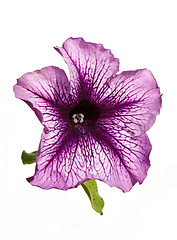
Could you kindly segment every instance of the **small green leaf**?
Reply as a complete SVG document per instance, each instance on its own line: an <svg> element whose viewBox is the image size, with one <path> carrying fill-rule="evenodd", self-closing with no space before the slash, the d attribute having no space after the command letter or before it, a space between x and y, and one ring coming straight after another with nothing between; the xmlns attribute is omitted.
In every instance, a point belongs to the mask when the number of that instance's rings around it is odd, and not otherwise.
<svg viewBox="0 0 177 240"><path fill-rule="evenodd" d="M81 184L83 188L88 196L90 200L92 207L94 210L102 215L103 215L102 208L103 210L104 205L104 201L101 197L98 192L97 184L94 178L93 180L91 180L85 181L85 182Z"/></svg>
<svg viewBox="0 0 177 240"><path fill-rule="evenodd" d="M35 163L36 162L37 152L38 151L30 152L32 153L27 153L24 151L23 150L21 157L23 164L28 164Z"/></svg>

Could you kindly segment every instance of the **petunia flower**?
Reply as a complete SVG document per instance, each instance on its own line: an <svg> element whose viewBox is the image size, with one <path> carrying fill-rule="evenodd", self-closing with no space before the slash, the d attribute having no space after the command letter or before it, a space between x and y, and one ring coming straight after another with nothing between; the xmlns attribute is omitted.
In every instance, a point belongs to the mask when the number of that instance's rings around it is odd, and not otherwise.
<svg viewBox="0 0 177 240"><path fill-rule="evenodd" d="M70 38L64 42L63 47L54 47L61 54L68 66L70 75L69 81L64 71L57 67L51 66L26 74L19 78L17 83L14 87L15 96L20 99L26 102L35 113L44 127L38 151L36 162L35 175L27 179L31 184L45 189L56 188L65 190L76 187L86 181L92 179L100 180L108 184L112 187L117 187L126 192L130 190L136 182L142 183L147 175L147 172L150 166L149 156L151 149L151 145L146 132L155 122L156 116L160 112L161 104L161 95L156 80L150 71L146 69L141 69L133 71L127 71L117 74L119 67L119 60L113 56L110 50L106 49L100 44L86 42L81 38Z"/></svg>

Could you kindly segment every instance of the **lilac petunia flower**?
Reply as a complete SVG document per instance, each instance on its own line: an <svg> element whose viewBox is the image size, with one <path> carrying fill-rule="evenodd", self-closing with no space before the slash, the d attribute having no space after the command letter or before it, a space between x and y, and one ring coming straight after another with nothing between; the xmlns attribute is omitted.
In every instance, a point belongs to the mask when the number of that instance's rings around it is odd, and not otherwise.
<svg viewBox="0 0 177 240"><path fill-rule="evenodd" d="M38 151L35 174L27 180L32 184L46 189L57 188L66 190L77 186L90 179L98 179L112 186L117 187L126 192L130 190L136 182L142 183L146 176L150 166L149 157L151 146L149 139L145 132L154 124L157 113L159 114L161 106L161 95L155 79L150 71L146 69L142 69L133 71L127 71L117 74L119 67L119 60L114 57L110 50L105 50L101 44L97 44L85 42L82 38L70 38L64 42L62 49L61 47L54 47L63 57L68 66L70 74L70 82L63 70L57 67L51 66L23 75L14 87L15 96L20 99L24 100L33 110L44 127Z"/></svg>

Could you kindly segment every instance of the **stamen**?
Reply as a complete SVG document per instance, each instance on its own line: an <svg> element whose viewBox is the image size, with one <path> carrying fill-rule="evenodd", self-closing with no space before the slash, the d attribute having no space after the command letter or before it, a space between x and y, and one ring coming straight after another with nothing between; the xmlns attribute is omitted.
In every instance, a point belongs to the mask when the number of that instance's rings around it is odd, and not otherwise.
<svg viewBox="0 0 177 240"><path fill-rule="evenodd" d="M72 119L73 117L73 121L76 125L76 123L83 123L84 121L84 115L81 113L76 113L78 114L73 114Z"/></svg>

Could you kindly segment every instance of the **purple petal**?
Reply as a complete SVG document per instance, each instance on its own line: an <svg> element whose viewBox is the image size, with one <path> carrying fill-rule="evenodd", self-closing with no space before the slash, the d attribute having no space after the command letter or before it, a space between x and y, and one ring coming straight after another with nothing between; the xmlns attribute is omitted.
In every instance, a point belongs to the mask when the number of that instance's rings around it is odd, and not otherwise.
<svg viewBox="0 0 177 240"><path fill-rule="evenodd" d="M62 48L56 46L55 48L63 57L68 66L70 72L71 80L71 85L74 90L83 94L89 96L93 92L97 91L102 87L106 80L114 75L118 71L119 67L119 60L114 57L110 50L105 49L101 44L97 44L88 42L86 42L81 38L70 38L65 41Z"/></svg>
<svg viewBox="0 0 177 240"><path fill-rule="evenodd" d="M114 125L115 126L120 129L121 128L125 130L134 136L139 136L143 134L152 126L155 121L157 114L159 114L161 106L161 97L160 90L155 79L150 71L146 69L142 69L140 70L123 72L115 77L111 80L107 82L99 93L97 97L99 104L103 106L102 109L102 114L101 118L107 119L111 118Z"/></svg>
<svg viewBox="0 0 177 240"><path fill-rule="evenodd" d="M33 177L26 179L33 185L35 185L45 189L56 188L67 190L68 188L77 187L81 183L87 180L86 169L86 163L85 158L87 157L82 154L79 141L79 135L77 130L69 131L69 129L65 127L59 131L51 132L47 133L43 132L40 144L37 160L36 171Z"/></svg>
<svg viewBox="0 0 177 240"><path fill-rule="evenodd" d="M125 135L116 143L116 147L114 147L114 143L107 133L98 128L94 131L88 131L87 129L79 127L68 133L64 127L60 133L58 132L43 133L40 146L40 150L37 159L37 165L35 175L27 180L32 184L46 189L53 188L66 189L76 187L83 182L90 179L97 179L103 181L111 186L119 187L124 191L129 191L137 181L141 183L146 176L149 165L149 153L151 149L150 143L146 134L133 140L130 136Z"/></svg>
<svg viewBox="0 0 177 240"><path fill-rule="evenodd" d="M96 132L98 136L102 136L98 139L100 145L104 149L105 153L107 148L107 160L105 157L105 162L111 162L112 168L109 174L110 179L106 182L111 186L116 186L120 188L124 191L129 191L136 182L142 183L147 175L147 172L150 166L149 156L151 149L151 145L147 135L146 134L136 137L132 137L128 132L124 131L120 126L119 130L117 126L113 121L112 123L110 118L105 120L99 120L96 125L94 132ZM120 186L117 184L121 184Z"/></svg>
<svg viewBox="0 0 177 240"><path fill-rule="evenodd" d="M40 120L46 128L46 130L53 129L56 127L56 121L60 118L62 119L64 116L63 112L68 108L68 100L70 89L69 83L66 75L64 71L56 67L50 66L52 67L48 67L29 73L25 74L20 78L19 78L17 83L14 87L15 96L20 99L24 100L34 111Z"/></svg>

